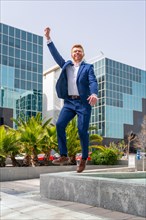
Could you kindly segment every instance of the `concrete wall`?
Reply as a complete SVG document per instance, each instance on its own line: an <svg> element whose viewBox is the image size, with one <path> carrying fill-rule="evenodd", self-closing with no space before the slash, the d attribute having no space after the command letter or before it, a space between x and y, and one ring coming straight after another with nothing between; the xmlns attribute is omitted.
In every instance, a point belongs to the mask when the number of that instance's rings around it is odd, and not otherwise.
<svg viewBox="0 0 146 220"><path fill-rule="evenodd" d="M136 170L139 171L146 171L146 157L143 161L143 159L137 160L136 161Z"/></svg>
<svg viewBox="0 0 146 220"><path fill-rule="evenodd" d="M10 181L17 180L28 179L39 178L40 176L40 174L49 173L59 172L68 171L73 171L75 170L75 166L42 166L38 167L8 167L0 168L0 181Z"/></svg>
<svg viewBox="0 0 146 220"><path fill-rule="evenodd" d="M40 174L50 173L63 172L72 171L76 171L76 165L72 165L74 166L49 166L31 167L6 167L0 168L0 181L11 181L16 180L29 179L40 178ZM123 167L123 165L121 166L122 165L111 166L107 166L87 165L86 168L86 170L110 168L116 167ZM122 169L124 168L120 168Z"/></svg>
<svg viewBox="0 0 146 220"><path fill-rule="evenodd" d="M86 176L81 174L73 173L63 173L45 174L41 175L40 180L40 190L41 196L48 199L68 201L75 202L86 204L97 207L101 207L107 209L126 213L138 216L146 217L146 210L145 206L146 196L146 187L144 182L140 181L141 182L128 181L128 179L104 178L102 176L98 177L93 177L86 174ZM138 178L144 177L146 173L142 172ZM134 172L130 172L126 175L135 174ZM97 170L96 176L98 172Z"/></svg>

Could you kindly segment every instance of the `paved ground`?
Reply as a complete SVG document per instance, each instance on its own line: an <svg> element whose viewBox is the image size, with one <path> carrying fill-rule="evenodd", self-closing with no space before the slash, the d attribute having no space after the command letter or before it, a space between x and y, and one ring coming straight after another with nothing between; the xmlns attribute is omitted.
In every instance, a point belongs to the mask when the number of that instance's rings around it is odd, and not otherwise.
<svg viewBox="0 0 146 220"><path fill-rule="evenodd" d="M89 206L84 204L65 201L48 200L40 197L39 190L40 179L30 179L28 180L24 180L4 182L0 183L1 200L0 207L0 219L3 220L88 220L145 220L145 218L135 216L123 213L113 211L101 208Z"/></svg>

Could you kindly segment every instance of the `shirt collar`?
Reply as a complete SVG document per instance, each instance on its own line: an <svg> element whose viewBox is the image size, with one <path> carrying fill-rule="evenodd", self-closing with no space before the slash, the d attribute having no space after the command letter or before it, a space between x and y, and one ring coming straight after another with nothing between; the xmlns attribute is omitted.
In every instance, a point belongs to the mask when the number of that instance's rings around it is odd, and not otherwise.
<svg viewBox="0 0 146 220"><path fill-rule="evenodd" d="M76 67L79 67L83 61L82 61L78 63L74 63L73 61L73 65Z"/></svg>

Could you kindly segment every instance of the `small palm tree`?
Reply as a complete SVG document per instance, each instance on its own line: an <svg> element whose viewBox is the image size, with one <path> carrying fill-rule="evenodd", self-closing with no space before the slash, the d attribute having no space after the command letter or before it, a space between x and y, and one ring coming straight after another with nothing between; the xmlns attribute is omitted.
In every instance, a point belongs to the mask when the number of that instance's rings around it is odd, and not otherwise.
<svg viewBox="0 0 146 220"><path fill-rule="evenodd" d="M0 126L0 167L1 167L5 166L6 154L4 151L4 138L6 135L5 136L5 131L4 126Z"/></svg>
<svg viewBox="0 0 146 220"><path fill-rule="evenodd" d="M20 140L21 143L23 147L23 150L26 154L26 165L29 166L34 166L38 165L38 159L37 155L42 152L44 145L46 145L46 128L49 123L50 123L51 119L47 120L44 124L40 114L39 112L35 117L33 116L26 121L25 121L21 118L20 118L17 120L13 119L17 126L18 126L18 130L21 135Z"/></svg>
<svg viewBox="0 0 146 220"><path fill-rule="evenodd" d="M76 162L75 157L76 157L76 153L80 152L81 150L80 142L78 132L77 126L77 122L76 117L75 118L71 120L66 129L67 146L68 151L68 155L70 159L70 163L73 164L77 163Z"/></svg>
<svg viewBox="0 0 146 220"><path fill-rule="evenodd" d="M93 145L102 144L103 138L104 137L102 137L98 134L90 134L89 138L90 142L90 145Z"/></svg>
<svg viewBox="0 0 146 220"><path fill-rule="evenodd" d="M3 163L5 163L6 157L9 156L11 157L13 167L14 166L19 166L18 162L16 161L15 156L20 153L21 149L20 145L19 144L19 133L16 131L8 127L7 126L7 130L4 126L1 126L0 129L0 157L3 158Z"/></svg>
<svg viewBox="0 0 146 220"><path fill-rule="evenodd" d="M75 158L77 153L81 151L80 139L79 138L77 126L77 121L76 116L69 124L67 127L66 132L67 141L68 155L70 158L71 163L75 164L76 163L76 159ZM89 134L90 144L90 149L94 148L95 145L92 144L94 144L96 143L97 146L97 142L99 144L101 144L103 139L100 135L96 134L91 134L90 136ZM94 126L93 126L89 128L90 132L91 130L95 130L98 129ZM93 145L92 147L91 145L92 145Z"/></svg>
<svg viewBox="0 0 146 220"><path fill-rule="evenodd" d="M42 150L44 154L45 152L45 157L44 164L47 165L48 165L49 161L50 153L53 148L57 153L58 149L57 136L56 130L56 126L55 126L51 124L49 124L46 128L46 130L43 141L42 146Z"/></svg>

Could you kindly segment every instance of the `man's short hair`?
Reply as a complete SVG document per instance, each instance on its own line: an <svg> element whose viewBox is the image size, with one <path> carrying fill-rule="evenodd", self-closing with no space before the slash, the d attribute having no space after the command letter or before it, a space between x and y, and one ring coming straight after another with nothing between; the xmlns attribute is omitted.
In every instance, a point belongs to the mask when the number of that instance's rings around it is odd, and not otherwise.
<svg viewBox="0 0 146 220"><path fill-rule="evenodd" d="M76 48L81 48L84 53L84 51L83 46L79 44L76 44L72 46L71 50L72 52L73 48L78 47Z"/></svg>

